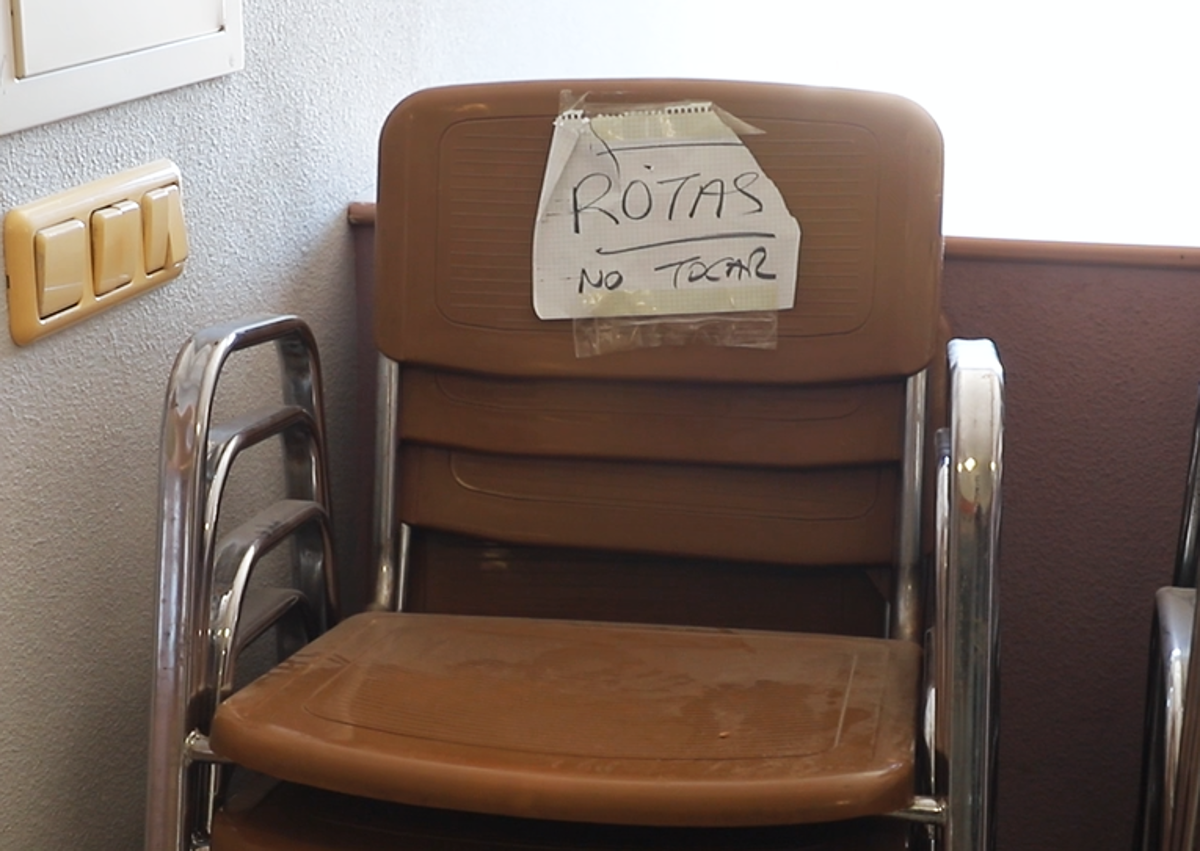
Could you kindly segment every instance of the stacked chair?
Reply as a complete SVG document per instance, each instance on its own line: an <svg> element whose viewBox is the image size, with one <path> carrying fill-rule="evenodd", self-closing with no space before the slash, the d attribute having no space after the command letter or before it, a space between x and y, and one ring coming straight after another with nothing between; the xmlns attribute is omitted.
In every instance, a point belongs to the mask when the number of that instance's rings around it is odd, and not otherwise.
<svg viewBox="0 0 1200 851"><path fill-rule="evenodd" d="M319 370L311 333L293 316L209 328L185 344L170 382L163 430L161 580L150 753L147 851L262 849L870 849L929 843L954 851L991 848L997 661L995 573L1002 466L1003 374L990 341L949 340L939 309L942 145L936 126L904 99L856 92L704 81L569 81L457 87L418 92L391 114L380 141L373 332L378 352L373 591L368 611L345 617L334 600ZM530 306L530 244L554 121L565 89L618 105L708 101L763 132L743 139L803 229L795 307L780 311L774 350L684 344L576 358L570 321L540 321ZM215 535L225 480L241 449L280 434L287 484L282 499L225 536ZM279 406L214 424L211 412L219 371L232 352L266 343L278 347L284 388ZM241 688L234 669L240 652L277 634L283 662ZM291 579L252 582L261 555L291 540Z"/></svg>
<svg viewBox="0 0 1200 851"><path fill-rule="evenodd" d="M1200 709L1200 677L1195 674L1196 657L1191 652L1195 642L1197 569L1200 556L1200 406L1198 402L1193 429L1181 524L1172 584L1157 591L1151 645L1144 742L1142 788L1138 824L1134 847L1140 851L1193 851L1200 842Z"/></svg>

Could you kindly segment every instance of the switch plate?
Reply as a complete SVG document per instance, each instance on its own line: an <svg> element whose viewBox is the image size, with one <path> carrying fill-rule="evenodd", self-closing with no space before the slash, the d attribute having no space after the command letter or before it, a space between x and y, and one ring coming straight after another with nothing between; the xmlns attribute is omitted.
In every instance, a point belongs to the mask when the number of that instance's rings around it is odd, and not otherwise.
<svg viewBox="0 0 1200 851"><path fill-rule="evenodd" d="M17 345L24 345L174 279L181 273L189 249L182 209L179 169L166 159L71 189L10 210L3 221L10 332ZM147 270L144 238L153 231L163 253L161 268ZM81 286L74 290L66 279L76 274L82 275ZM164 200L149 206L142 200L151 194Z"/></svg>

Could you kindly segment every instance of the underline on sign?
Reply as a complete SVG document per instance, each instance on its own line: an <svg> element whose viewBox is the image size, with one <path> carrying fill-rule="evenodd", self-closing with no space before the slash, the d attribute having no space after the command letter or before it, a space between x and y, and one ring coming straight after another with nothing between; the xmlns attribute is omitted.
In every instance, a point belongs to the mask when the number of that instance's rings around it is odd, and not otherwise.
<svg viewBox="0 0 1200 851"><path fill-rule="evenodd" d="M596 253L602 256L610 256L622 254L668 246L725 239L773 239L777 237L774 233L762 232L732 232L690 237L686 237L645 244L613 249L597 248Z"/></svg>

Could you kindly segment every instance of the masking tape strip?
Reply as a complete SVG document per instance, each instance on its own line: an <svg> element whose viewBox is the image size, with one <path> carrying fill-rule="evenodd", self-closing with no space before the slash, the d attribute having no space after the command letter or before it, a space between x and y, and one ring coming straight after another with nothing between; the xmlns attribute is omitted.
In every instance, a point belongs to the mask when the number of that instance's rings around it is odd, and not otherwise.
<svg viewBox="0 0 1200 851"><path fill-rule="evenodd" d="M739 136L759 135L765 132L709 101L686 101L651 103L624 103L600 100L589 100L594 94L587 91L578 95L569 90L561 90L560 95L559 120L567 116L578 119L604 117L621 118L637 114L653 115L657 114L676 115L691 112L711 112Z"/></svg>
<svg viewBox="0 0 1200 851"><path fill-rule="evenodd" d="M773 284L688 290L618 291L591 294L587 299L590 317L647 316L661 316L732 313L751 311L773 311L777 308L778 288Z"/></svg>

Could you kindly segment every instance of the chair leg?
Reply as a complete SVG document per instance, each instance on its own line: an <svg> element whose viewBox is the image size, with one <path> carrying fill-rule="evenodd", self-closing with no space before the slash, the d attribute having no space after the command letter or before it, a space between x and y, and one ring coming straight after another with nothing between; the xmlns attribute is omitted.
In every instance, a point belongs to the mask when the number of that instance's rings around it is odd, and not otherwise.
<svg viewBox="0 0 1200 851"><path fill-rule="evenodd" d="M890 632L891 637L908 641L919 641L922 633L922 614L919 573L921 568L922 488L925 470L925 450L927 426L928 371L924 370L909 378L906 386L905 445L898 527L896 584L892 602Z"/></svg>
<svg viewBox="0 0 1200 851"><path fill-rule="evenodd" d="M374 440L375 451L374 526L373 542L375 581L370 607L382 611L400 611L404 609L407 559L407 532L398 522L395 508L397 475L400 392L400 366L385 355L379 354L375 404L376 428Z"/></svg>

